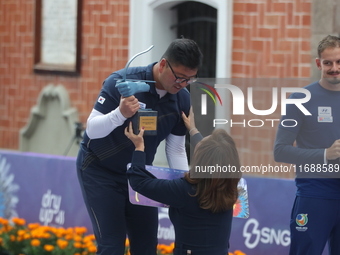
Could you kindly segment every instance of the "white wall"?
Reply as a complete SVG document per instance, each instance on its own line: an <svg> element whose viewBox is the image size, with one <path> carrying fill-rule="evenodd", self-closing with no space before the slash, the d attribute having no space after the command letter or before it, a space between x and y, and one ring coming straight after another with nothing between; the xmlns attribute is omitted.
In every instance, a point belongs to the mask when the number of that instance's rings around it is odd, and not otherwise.
<svg viewBox="0 0 340 255"><path fill-rule="evenodd" d="M145 65L154 61L158 61L172 40L176 38L176 31L170 29L170 26L176 23L173 11L171 11L171 7L183 2L178 0L130 0L130 20L129 43L129 58L153 45L155 46L151 51L139 56L132 62L131 66ZM232 0L203 0L196 2L201 2L217 9L217 38L216 71L216 77L223 78L230 78L231 74L232 26ZM161 144L157 153L154 163L156 165L167 165L164 149L164 144ZM216 118L223 118L227 119L229 115L228 111L219 111L216 111ZM224 95L222 90L221 95L223 102L228 102L228 95Z"/></svg>

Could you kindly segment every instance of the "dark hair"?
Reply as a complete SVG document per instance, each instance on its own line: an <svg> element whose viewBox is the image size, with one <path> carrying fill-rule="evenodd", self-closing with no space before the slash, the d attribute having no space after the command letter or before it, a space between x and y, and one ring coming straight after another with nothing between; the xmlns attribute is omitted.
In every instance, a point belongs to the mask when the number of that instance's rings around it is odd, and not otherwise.
<svg viewBox="0 0 340 255"><path fill-rule="evenodd" d="M165 52L162 57L163 58L167 59L171 64L178 65L182 65L191 69L198 69L201 67L202 63L203 55L196 42L190 39L182 38L174 40L171 44L170 44Z"/></svg>
<svg viewBox="0 0 340 255"><path fill-rule="evenodd" d="M330 48L336 48L340 47L340 38L338 36L328 35L320 41L317 49L318 57L321 58L321 54L325 49Z"/></svg>
<svg viewBox="0 0 340 255"><path fill-rule="evenodd" d="M196 147L192 158L190 170L189 172L185 174L185 179L190 183L196 185L196 193L192 196L197 196L200 207L204 209L207 209L213 212L223 212L232 209L238 197L238 190L237 186L242 174L240 171L240 162L235 143L231 136L224 129L216 129L210 136L202 140ZM189 173L195 171L195 166L207 167L215 165L234 167L235 172L231 172L226 176L224 172L222 176L220 174L215 172L212 176L212 178L191 178Z"/></svg>

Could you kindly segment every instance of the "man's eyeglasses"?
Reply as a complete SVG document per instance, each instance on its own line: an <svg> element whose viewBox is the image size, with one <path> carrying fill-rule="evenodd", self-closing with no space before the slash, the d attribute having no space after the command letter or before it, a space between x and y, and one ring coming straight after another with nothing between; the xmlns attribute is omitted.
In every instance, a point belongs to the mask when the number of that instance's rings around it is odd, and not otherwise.
<svg viewBox="0 0 340 255"><path fill-rule="evenodd" d="M169 62L170 61L166 60L168 65L170 68L173 74L176 79L175 80L176 83L180 83L187 82L185 83L189 84L193 83L197 81L197 75L189 78L190 79L182 78L184 77L179 77L177 76L172 68L172 67Z"/></svg>

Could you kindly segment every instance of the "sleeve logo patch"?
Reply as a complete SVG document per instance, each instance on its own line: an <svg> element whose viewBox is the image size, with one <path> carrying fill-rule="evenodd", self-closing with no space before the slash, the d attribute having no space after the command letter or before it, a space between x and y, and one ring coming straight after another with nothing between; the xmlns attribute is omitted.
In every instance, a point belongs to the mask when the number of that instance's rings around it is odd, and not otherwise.
<svg viewBox="0 0 340 255"><path fill-rule="evenodd" d="M104 103L106 99L104 97L100 96L97 101L99 102L97 103L103 104Z"/></svg>

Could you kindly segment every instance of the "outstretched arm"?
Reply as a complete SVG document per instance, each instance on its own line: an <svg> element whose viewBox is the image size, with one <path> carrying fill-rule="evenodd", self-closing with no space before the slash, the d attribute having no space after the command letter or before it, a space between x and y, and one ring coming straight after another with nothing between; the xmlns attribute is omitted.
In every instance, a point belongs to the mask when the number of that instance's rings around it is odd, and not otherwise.
<svg viewBox="0 0 340 255"><path fill-rule="evenodd" d="M203 138L203 137L196 127L195 122L194 113L192 108L191 106L188 117L187 117L183 111L182 114L182 118L185 124L185 125L189 132L190 138L190 143L194 148Z"/></svg>
<svg viewBox="0 0 340 255"><path fill-rule="evenodd" d="M131 166L129 170L128 168L127 175L132 189L149 198L154 200L171 206L180 207L185 205L185 202L183 202L183 194L187 193L183 189L185 180L181 179L169 180L158 179L148 171L145 168L145 162L144 141L143 137L144 129L140 130L138 135L133 134L132 124L130 123L128 128L125 129L125 135L132 141L136 148L133 153Z"/></svg>

